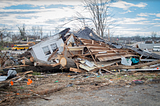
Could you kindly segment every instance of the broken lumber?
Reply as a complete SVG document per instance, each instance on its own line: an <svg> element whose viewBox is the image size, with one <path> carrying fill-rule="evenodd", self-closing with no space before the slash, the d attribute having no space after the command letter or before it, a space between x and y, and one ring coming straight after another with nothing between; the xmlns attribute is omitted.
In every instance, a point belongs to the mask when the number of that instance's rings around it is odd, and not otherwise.
<svg viewBox="0 0 160 106"><path fill-rule="evenodd" d="M80 69L70 67L70 71L82 73L83 71Z"/></svg>
<svg viewBox="0 0 160 106"><path fill-rule="evenodd" d="M112 66L104 67L109 70L118 69L135 69L140 68L144 66L152 65L158 63L160 63L160 60L158 60L156 61L150 62L136 65L132 66L126 66L122 65L116 66Z"/></svg>
<svg viewBox="0 0 160 106"><path fill-rule="evenodd" d="M59 49L57 49L48 57L47 61L50 61L55 54L56 54Z"/></svg>

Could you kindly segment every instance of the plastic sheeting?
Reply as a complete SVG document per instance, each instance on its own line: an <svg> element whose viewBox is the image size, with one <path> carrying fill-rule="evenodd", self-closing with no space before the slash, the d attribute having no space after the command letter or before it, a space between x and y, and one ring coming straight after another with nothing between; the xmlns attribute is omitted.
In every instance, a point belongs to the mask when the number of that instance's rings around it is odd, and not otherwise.
<svg viewBox="0 0 160 106"><path fill-rule="evenodd" d="M121 59L121 64L128 66L131 66L132 62L130 59L126 59L126 58L122 56Z"/></svg>

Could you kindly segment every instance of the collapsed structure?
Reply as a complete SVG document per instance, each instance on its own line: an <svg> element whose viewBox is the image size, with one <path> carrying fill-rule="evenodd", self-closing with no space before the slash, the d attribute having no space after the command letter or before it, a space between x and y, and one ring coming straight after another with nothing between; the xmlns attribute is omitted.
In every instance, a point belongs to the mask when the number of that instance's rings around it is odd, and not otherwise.
<svg viewBox="0 0 160 106"><path fill-rule="evenodd" d="M102 71L100 70L106 71L110 73L113 73L110 71L115 69L119 71L121 70L119 69L130 69L141 68L141 64L139 64L139 61L143 60L143 65L148 64L146 65L151 65L159 62L160 56L154 53L148 53L140 49L128 46L122 45L113 44L109 42L107 42L96 34L93 30L87 27L83 28L85 29L80 29L79 31L71 33L69 32L70 28L68 28L53 36L33 46L29 49L29 52L33 55L28 59L24 58L23 62L21 62L25 65L44 66L49 67L53 67L60 66L57 68L65 69L69 69L70 71L79 72L93 72ZM130 67L132 63L136 65L137 63L138 65L137 67ZM152 61L149 63L145 63L145 61ZM126 68L126 65L130 65L128 66ZM137 60L136 62L134 61ZM154 61L157 60L156 62Z"/></svg>

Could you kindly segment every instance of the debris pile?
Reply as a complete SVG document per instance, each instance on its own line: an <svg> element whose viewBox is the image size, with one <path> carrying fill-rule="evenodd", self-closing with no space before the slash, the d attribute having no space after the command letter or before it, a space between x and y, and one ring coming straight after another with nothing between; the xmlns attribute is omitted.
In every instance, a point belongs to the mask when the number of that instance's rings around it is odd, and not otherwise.
<svg viewBox="0 0 160 106"><path fill-rule="evenodd" d="M130 69L126 71L144 71L149 69L150 70L157 70L158 64L160 61L159 58L160 56L156 54L152 53L148 53L139 49L128 46L115 44L108 42L107 43L95 33L90 29L86 27L74 33L69 33L70 28L68 28L62 31L58 34L47 40L35 45L31 47L29 51L32 55L29 59L25 58L25 56L22 63L25 65L43 66L48 67L54 67L62 69L68 69L71 71L80 73L87 72L94 72L94 73L103 71L104 72L108 72L114 74L112 71L115 70L120 72L121 71L125 69ZM153 64L157 64L156 68L152 67L148 67L146 66L155 65ZM146 67L144 70L145 65Z"/></svg>
<svg viewBox="0 0 160 106"><path fill-rule="evenodd" d="M71 33L69 32L70 28L66 28L66 29L51 37L35 45L31 46L29 50L23 54L21 54L17 60L11 57L7 57L7 53L1 53L1 59L0 64L2 68L7 67L5 66L10 65L12 68L16 66L13 65L24 64L20 66L30 66L35 67L38 69L42 68L48 70L60 69L67 70L78 73L83 73L87 72L97 74L101 74L104 72L114 74L115 71L119 72L124 71L146 71L159 70L159 64L160 60L160 55L146 52L137 48L132 47L124 45L115 44L110 42L107 42L103 39L98 36L93 30L88 28L88 27L83 28L85 29L80 29L79 31ZM31 69L29 70L33 70L35 69Z"/></svg>

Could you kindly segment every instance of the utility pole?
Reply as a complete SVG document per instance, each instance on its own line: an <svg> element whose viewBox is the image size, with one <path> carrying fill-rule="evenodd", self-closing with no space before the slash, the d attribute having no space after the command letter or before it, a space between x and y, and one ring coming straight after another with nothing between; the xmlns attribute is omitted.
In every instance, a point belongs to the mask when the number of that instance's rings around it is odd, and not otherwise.
<svg viewBox="0 0 160 106"><path fill-rule="evenodd" d="M50 38L51 36L51 30L50 32Z"/></svg>
<svg viewBox="0 0 160 106"><path fill-rule="evenodd" d="M108 28L108 41L110 41L110 32Z"/></svg>

